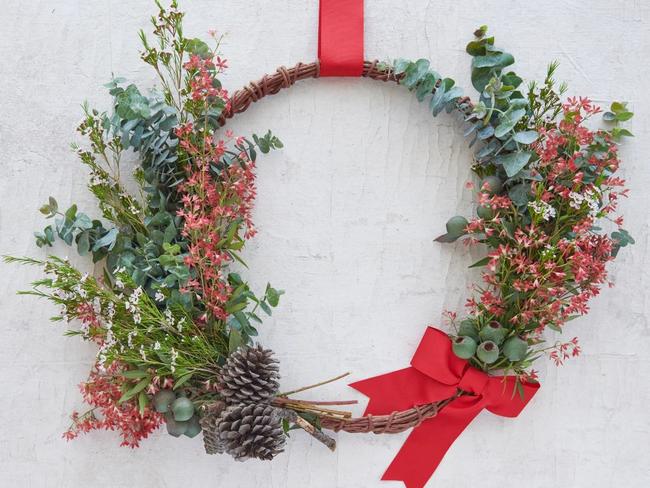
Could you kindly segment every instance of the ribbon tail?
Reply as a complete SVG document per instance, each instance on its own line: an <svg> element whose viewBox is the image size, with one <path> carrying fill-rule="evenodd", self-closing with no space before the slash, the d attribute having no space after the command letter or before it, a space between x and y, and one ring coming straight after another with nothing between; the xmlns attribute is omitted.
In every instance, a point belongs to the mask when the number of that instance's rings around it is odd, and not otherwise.
<svg viewBox="0 0 650 488"><path fill-rule="evenodd" d="M402 481L407 488L423 488L439 465L447 451L456 439L483 408L482 402L475 402L469 405L465 398L459 398L442 409L437 416L430 418L414 429L408 437L384 474L382 480Z"/></svg>

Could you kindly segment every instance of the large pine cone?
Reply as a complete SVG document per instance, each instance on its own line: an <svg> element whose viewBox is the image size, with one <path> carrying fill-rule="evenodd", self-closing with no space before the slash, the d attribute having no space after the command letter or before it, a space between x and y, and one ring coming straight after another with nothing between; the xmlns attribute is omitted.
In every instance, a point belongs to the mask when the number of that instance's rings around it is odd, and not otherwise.
<svg viewBox="0 0 650 488"><path fill-rule="evenodd" d="M226 448L225 444L220 439L218 427L221 415L225 408L225 403L221 401L218 401L207 408L200 420L202 431L205 450L207 454L221 454L225 452Z"/></svg>
<svg viewBox="0 0 650 488"><path fill-rule="evenodd" d="M267 401L277 394L279 386L279 371L278 362L273 357L273 352L268 349L263 349L260 344L253 347L243 346L230 354L220 372L220 377L217 384L221 397L229 404L248 403L258 403Z"/></svg>
<svg viewBox="0 0 650 488"><path fill-rule="evenodd" d="M268 404L240 404L227 407L221 414L217 427L219 432L219 438L227 453L241 461L252 458L264 460L271 460L278 454L282 452L286 437L281 426L281 410Z"/></svg>

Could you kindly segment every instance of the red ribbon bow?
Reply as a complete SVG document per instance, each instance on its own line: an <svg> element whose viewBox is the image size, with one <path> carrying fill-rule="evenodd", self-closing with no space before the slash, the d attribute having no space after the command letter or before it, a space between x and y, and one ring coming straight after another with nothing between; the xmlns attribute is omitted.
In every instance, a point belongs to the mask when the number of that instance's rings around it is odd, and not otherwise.
<svg viewBox="0 0 650 488"><path fill-rule="evenodd" d="M486 409L495 414L506 417L517 417L539 388L539 384L523 383L523 395L513 393L515 386L515 376L494 377L470 366L467 361L459 358L453 353L451 340L445 333L432 327L428 327L411 361L411 367L360 381L350 385L370 398L365 414L384 415L421 405L439 401L452 397L458 389L470 394L458 397L443 408L437 415L426 420L419 426L415 427L381 479L403 481L407 488L420 488L424 486L435 470L454 441L481 410Z"/></svg>

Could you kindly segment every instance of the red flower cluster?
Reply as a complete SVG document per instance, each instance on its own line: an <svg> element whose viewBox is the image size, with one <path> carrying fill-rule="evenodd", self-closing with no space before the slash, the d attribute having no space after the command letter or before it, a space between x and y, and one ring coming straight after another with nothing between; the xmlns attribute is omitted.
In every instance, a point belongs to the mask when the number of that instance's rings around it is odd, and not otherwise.
<svg viewBox="0 0 650 488"><path fill-rule="evenodd" d="M189 82L191 93L190 95L193 101L214 101L215 99L228 100L228 92L222 89L216 79L216 75L226 66L226 62L218 57L216 65L212 59L204 59L197 55L192 55L189 60L182 66L192 75Z"/></svg>
<svg viewBox="0 0 650 488"><path fill-rule="evenodd" d="M226 67L226 61L218 57L215 61L194 55L183 65L190 75L189 86L195 123L189 122L178 127L175 132L186 157L186 181L179 187L183 207L177 213L185 220L182 234L191 243L184 263L194 271L194 277L188 281L182 291L194 293L196 298L204 303L207 311L214 318L224 320L229 316L224 307L232 292L232 288L223 269L233 260L233 252L240 249L244 240L256 234L251 215L256 192L254 171L255 165L244 149L244 141L240 138L234 138L234 150L228 150L226 142L231 142L233 137L229 130L225 133L228 141L216 139L211 125L205 121L215 104L228 111L230 103L226 92L215 77ZM243 227L243 237L239 233Z"/></svg>
<svg viewBox="0 0 650 488"><path fill-rule="evenodd" d="M580 355L581 349L578 343L578 338L574 337L571 341L564 343L559 343L554 346L553 349L549 355L550 359L553 360L556 366L559 366L563 364L566 359Z"/></svg>
<svg viewBox="0 0 650 488"><path fill-rule="evenodd" d="M256 233L251 216L256 193L254 169L255 165L243 148L243 140L235 139L235 153L230 153L228 162L223 158L226 154L226 143L222 140L214 140L212 135L201 137L190 123L179 128L176 133L181 140L180 144L189 157L186 182L180 188L183 207L178 213L184 220L183 236L189 240L190 244L185 263L196 272L196 278L189 281L184 291L193 291L204 304L211 315L224 321L228 315L224 307L230 296L232 289L223 270L232 260L231 250L241 248L240 226L244 228L243 239L248 239Z"/></svg>
<svg viewBox="0 0 650 488"><path fill-rule="evenodd" d="M122 438L121 446L126 446L134 448L139 446L139 442L160 426L164 422L164 417L146 405L141 415L137 401L133 399L120 403L118 402L123 393L121 388L125 380L120 374L120 366L113 362L107 371L100 373L96 367L91 371L88 381L79 385L85 402L93 408L82 415L74 411L72 415L73 425L62 435L65 439L70 440L75 438L81 433L86 433L92 430L104 430L119 431Z"/></svg>
<svg viewBox="0 0 650 488"><path fill-rule="evenodd" d="M530 192L536 199L529 203L530 224L522 222L521 210L506 196L490 195L486 188L479 192L479 205L492 209L494 217L490 219L475 218L466 229L472 236L469 242L486 242L491 249L488 255L487 271L482 275L483 285L476 285L477 297L468 300L467 305L472 316L488 315L504 324L508 323L524 336L542 342L541 333L548 326L558 330L572 317L588 313L588 301L598 294L601 286L607 282L606 264L613 259L614 240L594 226L595 219L607 218L620 228L623 219L607 217L616 210L619 197L627 195L627 190L620 190L625 181L611 176L619 167L616 145L607 131L590 131L583 123L588 117L601 111L586 98L570 99L563 107L563 118L554 129L540 129L540 139L532 146L539 160L530 167L537 179L531 183ZM576 337L568 343L555 346L550 356L558 365L569 357L578 355L580 351Z"/></svg>

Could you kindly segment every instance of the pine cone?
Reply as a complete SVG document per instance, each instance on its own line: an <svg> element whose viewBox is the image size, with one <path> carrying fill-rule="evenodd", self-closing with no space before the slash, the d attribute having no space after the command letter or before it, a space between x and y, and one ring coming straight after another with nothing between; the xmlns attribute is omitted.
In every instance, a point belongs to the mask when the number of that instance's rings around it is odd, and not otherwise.
<svg viewBox="0 0 650 488"><path fill-rule="evenodd" d="M282 452L286 437L281 426L281 410L263 402L262 404L241 404L229 406L221 413L220 420L218 424L219 438L227 453L236 459L242 461L252 458L264 460L271 460L278 454Z"/></svg>
<svg viewBox="0 0 650 488"><path fill-rule="evenodd" d="M224 444L221 440L219 434L218 426L221 414L225 408L225 403L221 401L218 401L207 408L200 420L202 431L205 450L207 454L220 454L224 453L226 448Z"/></svg>
<svg viewBox="0 0 650 488"><path fill-rule="evenodd" d="M253 347L242 346L230 354L221 370L217 386L221 396L227 404L250 403L258 403L270 400L277 392L279 385L279 371L278 362L273 357L273 352L268 349L263 349L260 344Z"/></svg>

